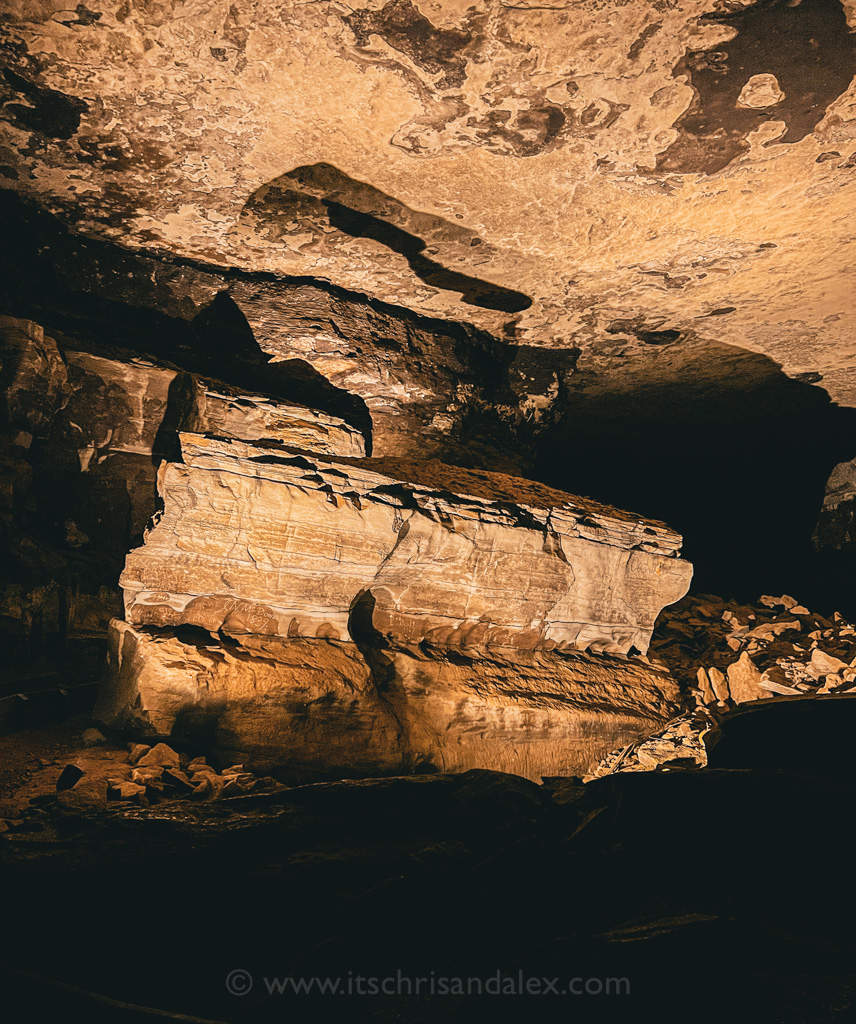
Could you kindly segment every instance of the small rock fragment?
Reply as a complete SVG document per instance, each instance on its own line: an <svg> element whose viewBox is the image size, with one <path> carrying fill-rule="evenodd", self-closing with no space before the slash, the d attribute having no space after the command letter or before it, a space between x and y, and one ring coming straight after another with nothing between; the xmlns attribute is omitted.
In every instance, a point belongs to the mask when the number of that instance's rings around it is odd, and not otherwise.
<svg viewBox="0 0 856 1024"><path fill-rule="evenodd" d="M158 743L153 747L136 762L140 766L152 766L173 767L178 769L180 765L179 756L171 747L164 743Z"/></svg>
<svg viewBox="0 0 856 1024"><path fill-rule="evenodd" d="M109 787L108 794L108 798L121 799L130 799L141 796L147 791L144 785L129 781L113 779L108 780Z"/></svg>
<svg viewBox="0 0 856 1024"><path fill-rule="evenodd" d="M798 603L796 600L788 595L783 595L780 597L774 597L767 595L760 597L760 604L770 608L783 607L787 610L792 610Z"/></svg>
<svg viewBox="0 0 856 1024"><path fill-rule="evenodd" d="M177 768L168 768L163 771L162 780L165 787L179 792L183 794L191 794L194 790L194 785L185 773Z"/></svg>
<svg viewBox="0 0 856 1024"><path fill-rule="evenodd" d="M728 667L728 686L732 699L736 704L765 698L769 695L761 684L761 673L745 651L738 661Z"/></svg>
<svg viewBox="0 0 856 1024"><path fill-rule="evenodd" d="M81 768L74 764L67 764L63 769L56 782L56 787L57 791L64 791L69 790L76 785L81 778L86 774Z"/></svg>
<svg viewBox="0 0 856 1024"><path fill-rule="evenodd" d="M107 739L101 731L95 728L87 728L81 735L81 741L83 746L88 748L102 745L106 743Z"/></svg>
<svg viewBox="0 0 856 1024"><path fill-rule="evenodd" d="M725 675L717 668L711 666L707 671L717 701L724 704L729 700L729 691Z"/></svg>
<svg viewBox="0 0 856 1024"><path fill-rule="evenodd" d="M152 749L150 745L144 744L131 744L128 758L129 764L137 764L142 757L147 754Z"/></svg>

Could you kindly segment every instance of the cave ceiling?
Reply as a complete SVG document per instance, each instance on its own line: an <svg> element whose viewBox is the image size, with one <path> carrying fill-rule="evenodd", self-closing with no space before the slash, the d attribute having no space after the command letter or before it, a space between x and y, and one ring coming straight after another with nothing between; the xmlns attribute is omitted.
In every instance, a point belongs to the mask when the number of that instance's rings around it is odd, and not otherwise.
<svg viewBox="0 0 856 1024"><path fill-rule="evenodd" d="M564 0L375 0L299 2L92 0L87 4L6 0L0 26L5 69L0 82L5 118L0 159L3 185L59 215L81 234L218 268L320 279L434 317L463 321L519 344L582 351L580 367L606 373L635 365L650 377L672 346L731 345L768 356L794 378L821 383L834 401L856 406L854 277L856 232L856 4L835 0Z"/></svg>

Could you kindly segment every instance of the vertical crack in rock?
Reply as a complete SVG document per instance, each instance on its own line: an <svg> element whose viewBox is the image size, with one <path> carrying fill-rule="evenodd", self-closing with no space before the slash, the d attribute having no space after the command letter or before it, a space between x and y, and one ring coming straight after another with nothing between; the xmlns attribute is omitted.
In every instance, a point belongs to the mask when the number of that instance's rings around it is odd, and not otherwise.
<svg viewBox="0 0 856 1024"><path fill-rule="evenodd" d="M689 51L673 70L676 77L686 76L695 93L689 108L675 124L680 137L658 158L657 169L665 171L715 173L749 150L748 135L766 121L783 121L787 130L774 142L796 143L813 131L830 104L846 91L856 72L856 35L849 30L841 0L758 0L741 10L706 16L702 21L735 28L736 37L707 50ZM769 102L767 106L746 105L744 90L751 79L771 75L778 88L768 87L764 94ZM758 103L765 102L759 91Z"/></svg>

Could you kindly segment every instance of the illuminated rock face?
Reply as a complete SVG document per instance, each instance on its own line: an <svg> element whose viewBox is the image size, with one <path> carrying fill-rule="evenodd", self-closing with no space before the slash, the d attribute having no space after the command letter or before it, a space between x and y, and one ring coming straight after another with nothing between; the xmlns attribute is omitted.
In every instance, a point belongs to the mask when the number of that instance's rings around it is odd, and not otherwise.
<svg viewBox="0 0 856 1024"><path fill-rule="evenodd" d="M660 608L684 595L692 568L678 557L680 538L665 526L516 478L400 459L341 460L278 447L182 433L183 464L163 464L158 478L165 509L142 547L130 552L122 578L128 621L111 624L111 680L102 695L98 714L106 721L152 734L207 743L222 755L302 779L438 768L490 767L530 776L587 772L609 750L648 734L682 706L675 680L627 652L646 650Z"/></svg>
<svg viewBox="0 0 856 1024"><path fill-rule="evenodd" d="M49 334L34 321L0 316L0 354L5 392L0 403L0 470L3 482L0 509L5 526L0 546L0 623L9 659L14 647L24 659L68 638L96 641L104 636L110 619L121 611L117 582L128 548L138 542L156 508L156 472L159 461L177 452L176 430L181 427L233 437L261 439L305 447L327 455L360 456L366 451L363 435L335 415L226 385L129 352L98 346L98 353L82 349L80 340Z"/></svg>
<svg viewBox="0 0 856 1024"><path fill-rule="evenodd" d="M346 641L248 635L225 644L195 636L136 627L114 619L110 632L110 682L102 692L95 714L111 725L200 745L227 761L279 772L288 782L436 769L451 770L486 767L528 776L583 774L590 771L611 750L653 733L683 708L676 682L643 661L565 651L472 646L462 650L398 644L372 649Z"/></svg>
<svg viewBox="0 0 856 1024"><path fill-rule="evenodd" d="M358 639L355 633L412 643L479 644L532 648L544 644L584 649L593 644L620 653L647 650L653 624L662 607L684 596L692 568L677 557L681 538L664 526L516 478L393 459L340 462L273 447L181 434L183 463L162 465L159 482L166 509L142 546L129 554L122 578L128 620L135 625L195 625L214 633Z"/></svg>
<svg viewBox="0 0 856 1024"><path fill-rule="evenodd" d="M4 5L3 145L1 167L5 185L54 210L86 235L224 268L327 281L432 316L471 323L504 338L561 351L571 344L582 350L581 363L627 373L627 356L653 361L643 338L664 330L747 348L776 360L790 374L819 373L834 400L852 404L855 315L851 301L852 180L856 146L856 7L851 0L764 0L757 2L614 0L435 0L232 2L220 5L101 0L95 10L11 0Z"/></svg>

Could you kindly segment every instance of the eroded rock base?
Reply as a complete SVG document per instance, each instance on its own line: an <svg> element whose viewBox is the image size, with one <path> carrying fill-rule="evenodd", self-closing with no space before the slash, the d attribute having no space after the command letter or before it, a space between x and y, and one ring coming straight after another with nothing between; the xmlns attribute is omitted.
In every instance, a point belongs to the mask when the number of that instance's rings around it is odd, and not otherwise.
<svg viewBox="0 0 856 1024"><path fill-rule="evenodd" d="M199 632L137 628L115 619L110 630L110 684L104 688L95 713L102 722L143 735L199 744L228 763L244 763L256 771L270 771L288 779L315 779L485 767L529 777L585 774L612 748L646 737L680 711L683 702L674 679L641 660L545 650L427 648L405 645L373 649L342 640L250 636L219 643Z"/></svg>

